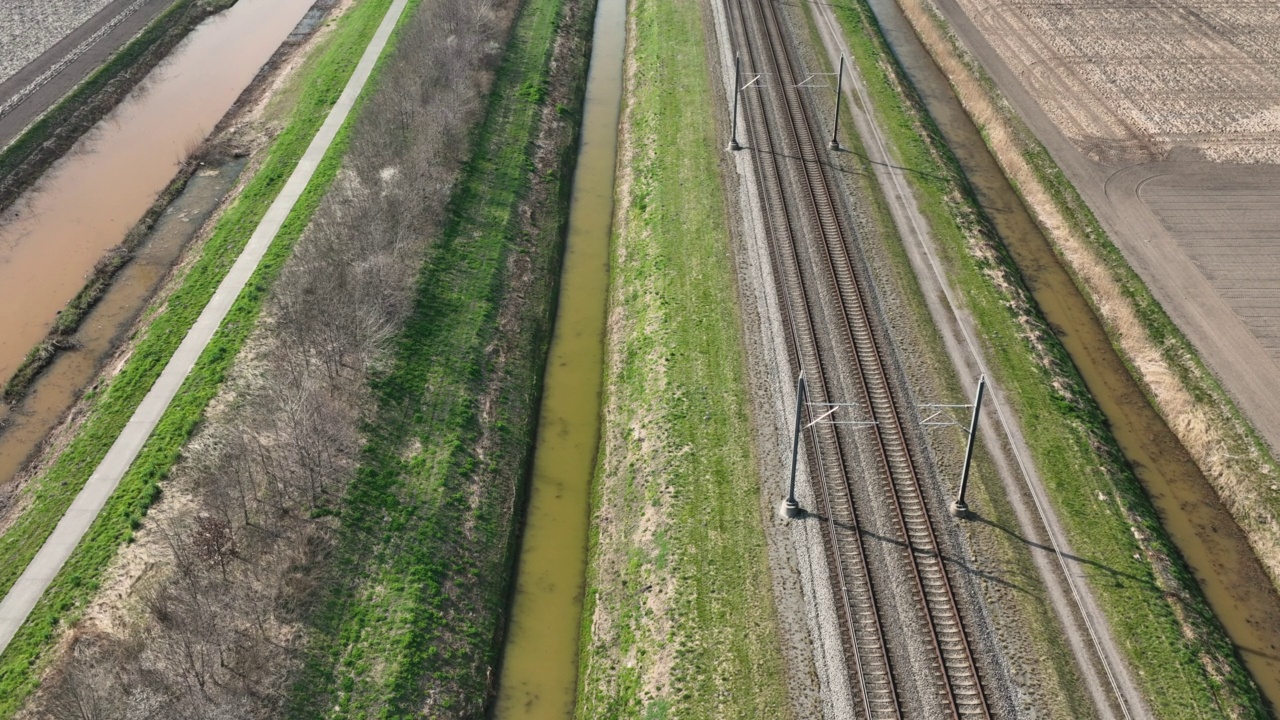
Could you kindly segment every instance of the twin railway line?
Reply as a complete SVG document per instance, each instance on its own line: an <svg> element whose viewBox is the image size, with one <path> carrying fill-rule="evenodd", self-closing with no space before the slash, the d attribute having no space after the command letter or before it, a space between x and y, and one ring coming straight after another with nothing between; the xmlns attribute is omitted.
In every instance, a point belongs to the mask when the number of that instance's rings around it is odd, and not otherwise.
<svg viewBox="0 0 1280 720"><path fill-rule="evenodd" d="M773 273L787 325L787 349L793 369L804 373L814 403L833 403L829 388L852 376L852 397L839 399L864 406L874 424L868 426L875 452L861 460L875 476L876 494L891 514L920 617L936 676L936 697L914 698L926 715L960 718L992 717L933 527L881 349L883 333L878 336L849 251L851 236L821 156L826 148L805 109L797 83L799 72L773 0L728 0L732 40L750 72L768 79L766 91L744 93L747 137L760 180ZM896 668L882 620L886 591L876 592L881 579L869 567L859 519L868 511L856 503L851 468L846 455L853 442L833 423L816 423L806 407L806 458L815 483L816 513L823 523L827 563L833 582L844 650L859 717L872 719L904 717L904 701L899 686L906 668ZM804 257L819 271L805 271Z"/></svg>

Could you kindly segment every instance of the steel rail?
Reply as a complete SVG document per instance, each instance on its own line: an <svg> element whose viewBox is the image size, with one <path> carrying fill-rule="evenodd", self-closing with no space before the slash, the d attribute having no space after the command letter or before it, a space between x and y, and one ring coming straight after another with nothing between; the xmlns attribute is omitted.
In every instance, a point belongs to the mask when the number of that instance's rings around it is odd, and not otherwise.
<svg viewBox="0 0 1280 720"><path fill-rule="evenodd" d="M816 145L812 126L795 84L796 66L771 0L749 0L767 47L765 71L776 81L774 90L782 100L785 136L800 157L808 218L820 235L825 274L835 297L844 342L857 371L858 385L877 423L873 427L885 484L883 488L906 543L909 562L942 679L941 690L953 717L991 717L924 499L896 402L893 396L864 294L860 291L846 243L846 232ZM770 219L781 224L787 250L783 259L790 288L779 288L791 317L788 354L815 379L815 396L826 399L826 371L821 363L796 246L801 238L794 233L775 146L775 135L763 100L757 92L753 97L756 120L764 129L756 133L756 121L750 124L757 163L764 171ZM851 553L871 592L860 540L847 551L841 551L841 525L858 535L856 515L846 466L834 428L825 433L820 426L811 428L811 451L832 459L838 472L834 484L820 459L811 464L819 470L819 500L827 506L828 564L835 567L847 617L854 618L843 566ZM900 715L882 632L877 635L878 654L876 672L889 675L888 688L893 702L873 702L868 671L850 618L846 625L866 716L878 717L887 706ZM759 71L754 44L740 3L738 25L753 68ZM796 329L790 294L798 292L801 327ZM858 597L875 613L875 595L865 598ZM846 501L842 504L831 503L832 490ZM783 282L774 257L775 282ZM837 524L837 512L849 519Z"/></svg>
<svg viewBox="0 0 1280 720"><path fill-rule="evenodd" d="M815 489L818 514L826 519L823 524L825 557L830 574L836 580L837 614L842 629L841 640L845 654L853 663L852 677L866 718L902 718L902 714L893 679L878 610L856 518L852 511L848 472L838 438L831 426L814 425L806 408L805 414L810 442L805 446L808 463L821 478ZM787 350L792 366L806 369L812 398L826 398L825 371L817 348L812 312L801 292L796 303L790 295L801 287L791 219L777 154L773 152L772 130L761 94L752 92L748 113L759 120L749 125L750 146L763 175L768 222L766 226L774 280L787 322ZM751 67L757 67L755 44L743 22L742 14L729 13L730 22L736 27ZM832 503L829 488L842 490L844 503ZM838 485L829 478L823 459L833 462ZM778 257L777 248L786 246L791 250L789 263ZM839 521L833 508L848 508ZM822 458L817 457L817 447L823 446ZM836 549L842 544L849 548L843 553ZM779 244L779 236L787 240Z"/></svg>

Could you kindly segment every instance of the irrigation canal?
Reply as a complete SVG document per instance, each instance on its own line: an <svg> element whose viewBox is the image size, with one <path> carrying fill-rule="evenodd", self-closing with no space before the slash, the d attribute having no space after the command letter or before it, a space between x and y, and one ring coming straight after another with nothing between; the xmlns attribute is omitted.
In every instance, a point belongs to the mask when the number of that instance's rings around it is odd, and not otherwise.
<svg viewBox="0 0 1280 720"><path fill-rule="evenodd" d="M998 166L948 82L914 32L895 0L869 0L892 50L932 116L1017 265L1034 298L1100 406L1121 449L1153 501L1163 523L1272 708L1280 707L1280 599L1244 536L1196 464L1149 402L1115 351L1096 316Z"/></svg>
<svg viewBox="0 0 1280 720"><path fill-rule="evenodd" d="M89 132L0 218L0 383L9 378L26 353L45 336L62 307L78 292L90 271L111 247L118 245L177 173L179 162L207 136L307 12L315 0L241 0L230 9L204 21L114 109ZM68 409L108 355L115 341L153 294L200 225L235 182L244 162L237 161L199 173L144 243L73 337L77 350L60 356L17 410L0 407L0 487L10 479Z"/></svg>
<svg viewBox="0 0 1280 720"><path fill-rule="evenodd" d="M556 318L544 382L531 485L506 642L499 679L499 695L495 713L497 720L567 720L574 710L586 562L590 488L598 447L608 275L608 257L614 202L614 184L626 16L626 0L599 0L588 77L580 150L573 183L568 235Z"/></svg>

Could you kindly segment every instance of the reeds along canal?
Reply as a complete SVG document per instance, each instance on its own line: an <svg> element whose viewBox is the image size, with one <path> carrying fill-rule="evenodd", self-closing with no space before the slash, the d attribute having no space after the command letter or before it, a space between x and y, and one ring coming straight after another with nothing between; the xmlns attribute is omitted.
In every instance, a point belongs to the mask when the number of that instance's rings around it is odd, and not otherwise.
<svg viewBox="0 0 1280 720"><path fill-rule="evenodd" d="M60 310L79 290L96 263L125 236L175 176L184 157L207 136L307 12L315 0L240 0L231 8L204 21L109 114L92 129L0 218L0 384L10 377L27 352L45 336ZM59 359L16 413L0 407L0 425L8 425L0 435L0 483L7 482L62 414L110 350L116 335L142 307L202 220L231 185L243 163L233 163L215 172L207 171L188 190L178 228L147 241L73 339L80 349Z"/></svg>
<svg viewBox="0 0 1280 720"><path fill-rule="evenodd" d="M1162 523L1193 572L1209 602L1272 708L1280 707L1280 600L1241 531L1195 463L1149 402L1114 349L1100 323L1004 175L946 80L894 0L869 0L891 48L958 161L1042 311L1101 408L1120 447L1154 503Z"/></svg>
<svg viewBox="0 0 1280 720"><path fill-rule="evenodd" d="M521 718L566 719L573 715L586 561L590 485L594 470L599 434L609 251L625 37L626 0L598 0L580 146L573 185L566 250L557 311L545 378L528 506L500 675L496 717L502 720Z"/></svg>

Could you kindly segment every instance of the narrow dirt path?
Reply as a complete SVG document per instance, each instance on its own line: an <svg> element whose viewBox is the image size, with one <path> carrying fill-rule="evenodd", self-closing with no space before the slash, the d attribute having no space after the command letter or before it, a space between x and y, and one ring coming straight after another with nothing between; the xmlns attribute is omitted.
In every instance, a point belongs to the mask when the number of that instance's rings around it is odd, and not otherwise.
<svg viewBox="0 0 1280 720"><path fill-rule="evenodd" d="M35 557L0 604L0 651L2 653L98 515L150 435L251 276L313 176L365 86L409 0L394 0L339 98L280 193L214 295L124 429Z"/></svg>
<svg viewBox="0 0 1280 720"><path fill-rule="evenodd" d="M1076 656L1087 689L1101 717L1150 718L1144 699L1107 627L1106 619L1086 583L1082 569L1074 559L1042 488L1029 451L998 384L990 382L992 375L983 356L973 320L960 306L937 261L927 223L917 207L903 169L895 163L885 144L884 134L866 110L870 107L863 81L854 67L844 92L853 110L853 118L908 254L932 316L942 330L946 350L962 376L966 392L972 392L973 376L983 372L989 379L989 397L999 423L986 416L981 427L984 440L996 462L1026 537L1042 539L1053 551L1032 553L1055 611L1068 632L1068 643ZM840 54L852 56L829 6L816 3L813 11L826 50L834 64Z"/></svg>

